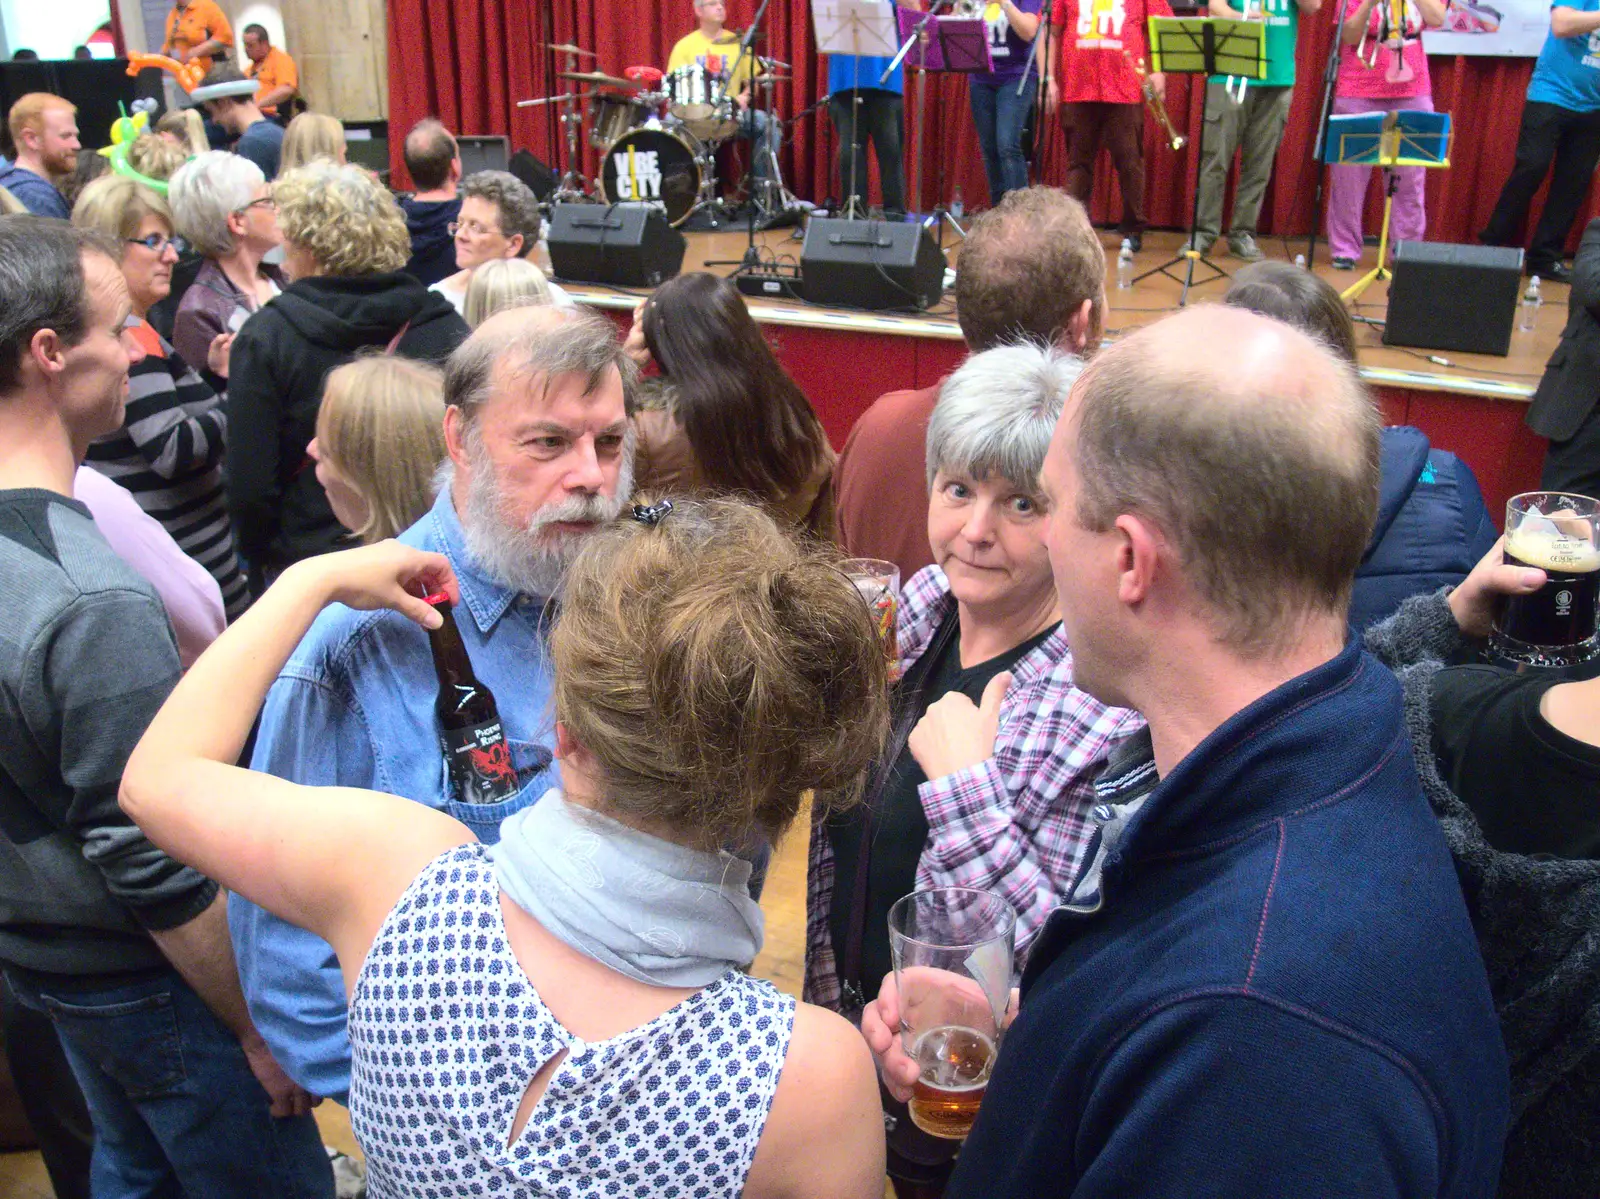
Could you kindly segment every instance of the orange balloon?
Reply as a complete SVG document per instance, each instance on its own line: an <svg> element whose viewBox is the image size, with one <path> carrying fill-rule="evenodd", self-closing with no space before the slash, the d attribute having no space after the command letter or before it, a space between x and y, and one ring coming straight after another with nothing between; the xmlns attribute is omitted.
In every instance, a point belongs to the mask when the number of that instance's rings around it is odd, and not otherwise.
<svg viewBox="0 0 1600 1199"><path fill-rule="evenodd" d="M186 93L191 92L200 85L205 73L194 63L183 64L169 56L140 53L135 53L128 56L129 62L128 75L136 75L140 70L152 68L165 70L173 74L176 80Z"/></svg>

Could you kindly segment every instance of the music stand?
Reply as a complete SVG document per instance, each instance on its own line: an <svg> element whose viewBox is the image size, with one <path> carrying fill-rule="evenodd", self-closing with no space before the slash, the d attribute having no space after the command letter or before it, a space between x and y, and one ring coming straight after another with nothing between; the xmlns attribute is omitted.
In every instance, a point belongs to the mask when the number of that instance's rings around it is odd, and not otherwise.
<svg viewBox="0 0 1600 1199"><path fill-rule="evenodd" d="M855 108L850 149L851 168L844 214L846 220L860 219L866 215L859 210L856 188L861 132L859 118L860 95L859 90L860 57L888 57L896 54L899 45L896 29L893 0L816 0L813 7L814 30L819 53L848 55L854 58L852 90Z"/></svg>
<svg viewBox="0 0 1600 1199"><path fill-rule="evenodd" d="M981 17L940 16L897 7L895 13L903 43L897 55L907 66L919 68L913 138L914 169L911 210L922 216L923 139L927 72L971 73L992 71L992 56L988 41L987 22ZM947 217L963 239L966 233L940 204L940 237ZM929 26L938 34L937 39L929 34Z"/></svg>
<svg viewBox="0 0 1600 1199"><path fill-rule="evenodd" d="M1266 75L1264 22L1213 18L1179 18L1151 17L1148 22L1153 72L1195 74L1207 77L1218 74L1260 79ZM1195 155L1196 173L1190 221L1183 250L1178 255L1136 277L1134 283L1159 273L1184 284L1178 306L1185 306L1197 263L1203 263L1213 274L1201 284L1229 277L1226 272L1201 256L1194 244L1199 202L1199 171L1204 159L1205 123L1202 119ZM1181 279L1172 268L1185 263L1185 270Z"/></svg>
<svg viewBox="0 0 1600 1199"><path fill-rule="evenodd" d="M1447 168L1453 130L1450 114L1406 109L1384 112L1330 116L1322 156L1327 165L1382 166L1386 171L1385 197L1377 265L1340 294L1347 303L1356 300L1373 282L1392 278L1387 262L1392 203L1397 183L1396 166L1417 166L1427 168Z"/></svg>

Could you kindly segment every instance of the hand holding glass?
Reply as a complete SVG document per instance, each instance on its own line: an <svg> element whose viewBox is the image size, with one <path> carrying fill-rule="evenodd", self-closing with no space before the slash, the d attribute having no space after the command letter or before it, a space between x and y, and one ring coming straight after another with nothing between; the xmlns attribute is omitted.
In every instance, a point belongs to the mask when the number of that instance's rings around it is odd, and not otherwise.
<svg viewBox="0 0 1600 1199"><path fill-rule="evenodd" d="M1491 654L1530 666L1566 666L1585 662L1600 654L1600 518L1600 501L1585 496L1555 492L1532 492L1515 496L1508 502L1504 554L1506 564L1545 570L1546 584L1533 593L1508 597L1494 622L1490 642Z"/></svg>
<svg viewBox="0 0 1600 1199"><path fill-rule="evenodd" d="M960 1140L970 1132L996 1058L1008 1004L1014 955L1015 913L1007 901L992 892L966 888L942 888L916 892L899 900L889 913L890 945L900 1009L902 1047L920 1069L909 1105L912 1121L931 1136Z"/></svg>

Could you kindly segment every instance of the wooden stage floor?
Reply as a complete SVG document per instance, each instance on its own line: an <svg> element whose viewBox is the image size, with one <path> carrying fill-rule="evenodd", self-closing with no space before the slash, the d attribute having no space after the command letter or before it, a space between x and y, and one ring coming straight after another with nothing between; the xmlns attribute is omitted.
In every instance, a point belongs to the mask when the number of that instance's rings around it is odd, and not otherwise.
<svg viewBox="0 0 1600 1199"><path fill-rule="evenodd" d="M1382 345L1380 328L1360 323L1359 317L1381 322L1387 310L1387 282L1374 283L1355 307L1362 372L1375 384L1419 389L1453 391L1501 399L1528 399L1566 321L1569 286L1545 283L1544 301L1534 332L1515 331L1508 357L1435 351L1448 365L1430 360L1430 352ZM752 300L752 310L762 321L843 329L859 322L875 332L895 332L911 336L959 340L952 297L948 294L941 304L925 315L886 317L840 309ZM1162 275L1152 276L1123 291L1114 286L1115 258L1120 239L1112 231L1100 231L1107 256L1108 336L1138 327L1177 310L1182 285ZM740 259L748 241L743 231L690 232L683 271L699 270L707 260ZM1183 240L1182 233L1153 231L1145 235L1143 249L1135 258L1135 276L1174 256ZM574 284L567 289L598 308L629 307L642 292ZM1319 243L1315 270L1337 288L1345 288L1376 262L1376 247L1369 247L1356 272L1336 272L1326 261L1326 243ZM794 229L757 233L757 243L776 256L798 261L801 245ZM1305 249L1305 239L1263 238L1260 246L1269 256L1289 260ZM1191 288L1190 303L1219 301L1228 286L1225 278ZM1217 251L1210 260L1230 274L1244 264ZM960 266L956 235L946 232L945 247L951 266ZM726 276L732 266L706 267Z"/></svg>

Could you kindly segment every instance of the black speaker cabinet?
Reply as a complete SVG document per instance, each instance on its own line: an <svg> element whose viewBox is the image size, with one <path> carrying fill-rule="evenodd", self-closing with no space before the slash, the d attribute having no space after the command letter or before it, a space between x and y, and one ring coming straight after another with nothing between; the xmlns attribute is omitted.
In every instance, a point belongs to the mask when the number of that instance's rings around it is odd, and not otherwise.
<svg viewBox="0 0 1600 1199"><path fill-rule="evenodd" d="M507 170L520 181L530 188L541 203L547 203L555 191L559 180L557 173L526 149L518 149L510 158Z"/></svg>
<svg viewBox="0 0 1600 1199"><path fill-rule="evenodd" d="M1509 350L1519 295L1524 252L1519 248L1403 241L1397 244L1383 340L1388 345L1506 355Z"/></svg>
<svg viewBox="0 0 1600 1199"><path fill-rule="evenodd" d="M945 259L932 235L920 224L871 220L859 221L813 217L807 227L801 257L802 291L805 299L812 303L876 310L903 308L925 309L937 303L942 293Z"/></svg>
<svg viewBox="0 0 1600 1199"><path fill-rule="evenodd" d="M555 204L547 236L552 269L558 278L578 282L608 283L634 287L654 287L679 273L687 246L683 235L673 228L659 209L644 204Z"/></svg>

